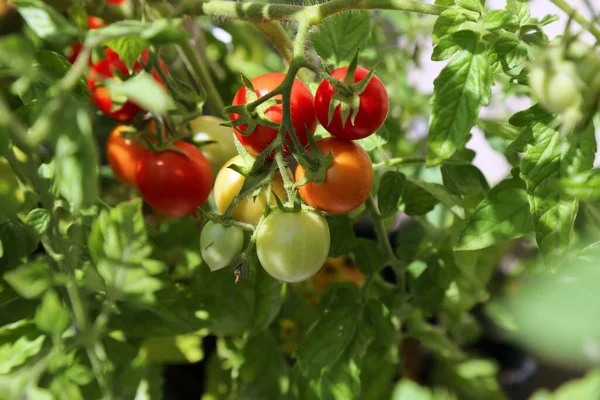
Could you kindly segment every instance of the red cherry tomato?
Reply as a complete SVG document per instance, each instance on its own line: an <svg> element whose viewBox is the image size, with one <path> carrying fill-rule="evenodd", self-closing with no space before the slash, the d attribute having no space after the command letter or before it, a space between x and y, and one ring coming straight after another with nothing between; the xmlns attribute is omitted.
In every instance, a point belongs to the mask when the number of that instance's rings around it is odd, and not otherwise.
<svg viewBox="0 0 600 400"><path fill-rule="evenodd" d="M71 46L67 52L67 58L70 63L74 63L80 53L83 46L82 42L74 42ZM98 17L92 16L87 16L88 28L91 30L100 28L106 26L106 22L102 19Z"/></svg>
<svg viewBox="0 0 600 400"><path fill-rule="evenodd" d="M169 216L182 216L192 213L205 203L212 188L212 171L209 163L199 149L189 143L178 141L173 144L187 154L171 150L167 150L156 153L149 152L143 156L137 164L136 175L136 183L145 201L155 209Z"/></svg>
<svg viewBox="0 0 600 400"><path fill-rule="evenodd" d="M308 145L307 129L312 135L316 128L317 121L314 108L312 95L307 87L300 80L295 80L292 86L291 97L291 119L296 135L303 146ZM260 153L276 138L277 130L259 124L250 135L245 136L234 129L235 134L243 146L254 156ZM253 86L258 97L261 97L274 89L282 83L286 75L282 73L267 73L251 80ZM271 107L265 112L265 116L271 121L277 124L281 123L283 115L282 105L278 104ZM234 98L232 104L239 105L246 103L246 88L241 86ZM285 151L289 154L289 146L293 146L289 132L286 138ZM237 127L241 132L246 132L247 125L243 124ZM238 118L239 114L232 113L230 117L232 121ZM278 95L273 98L282 100L282 96Z"/></svg>
<svg viewBox="0 0 600 400"><path fill-rule="evenodd" d="M357 144L351 141L332 137L319 140L315 143L323 155L333 154L333 162L327 170L325 179L322 183L309 182L299 188L299 194L304 201L311 206L329 213L338 215L348 213L359 207L368 197L372 188L373 174L373 169L371 161L365 150ZM298 164L295 174L295 181L300 182L304 177L306 170Z"/></svg>
<svg viewBox="0 0 600 400"><path fill-rule="evenodd" d="M117 120L125 122L131 122L135 116L140 110L139 106L131 101L127 100L119 108L114 108L109 89L105 87L99 86L102 81L115 76L115 70L121 76L127 77L138 71L143 69L142 65L148 62L149 53L147 49L142 52L139 60L134 65L131 73L119 57L117 53L107 48L105 51L106 58L100 60L92 65L90 73L88 77L88 87L92 93L91 98L101 111L107 115ZM164 83L160 76L159 72L155 69L151 72L155 80L164 86ZM166 73L166 65L160 60L161 69Z"/></svg>
<svg viewBox="0 0 600 400"><path fill-rule="evenodd" d="M151 151L150 150L132 138L123 136L123 132L127 129L127 125L118 125L111 133L108 138L106 145L106 153L108 162L116 178L121 182L132 187L136 185L135 175L138 161Z"/></svg>
<svg viewBox="0 0 600 400"><path fill-rule="evenodd" d="M349 115L344 126L342 123L341 107L338 105L335 110L331 121L329 124L329 107L332 99L335 93L333 86L326 80L322 81L316 92L315 99L315 108L318 119L325 129L334 136L344 139L355 140L364 138L372 134L378 130L384 122L388 114L389 102L387 92L382 82L377 76L373 76L362 93L359 94L360 101L360 105L353 124ZM358 82L367 76L369 72L365 69L357 67L355 71L354 82ZM348 67L343 67L333 71L332 76L340 80L344 79Z"/></svg>

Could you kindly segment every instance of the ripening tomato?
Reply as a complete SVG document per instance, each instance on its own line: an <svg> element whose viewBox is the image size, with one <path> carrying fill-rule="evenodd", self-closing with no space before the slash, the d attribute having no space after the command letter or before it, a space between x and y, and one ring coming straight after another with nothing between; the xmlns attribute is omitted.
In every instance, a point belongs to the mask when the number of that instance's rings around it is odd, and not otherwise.
<svg viewBox="0 0 600 400"><path fill-rule="evenodd" d="M108 162L116 178L121 182L132 187L136 185L136 170L138 161L150 150L134 139L123 135L128 128L126 125L118 125L110 134L107 140L106 147L106 154Z"/></svg>
<svg viewBox="0 0 600 400"><path fill-rule="evenodd" d="M335 258L329 257L326 261L320 271L312 277L311 281L313 287L320 292L325 292L334 282L347 282L361 288L365 281L365 275L359 270L357 266L353 264L349 258L343 257Z"/></svg>
<svg viewBox="0 0 600 400"><path fill-rule="evenodd" d="M107 115L117 120L125 122L131 122L136 115L140 111L140 107L132 101L125 100L123 104L115 104L108 88L101 85L103 80L115 77L115 71L121 77L128 77L133 75L137 72L143 70L143 66L148 62L149 54L148 49L144 50L134 65L132 71L129 71L126 65L119 57L117 53L107 48L105 52L106 57L92 64L90 73L88 77L88 87L92 93L91 98L101 111ZM155 69L151 72L155 80L164 86L164 83L160 76L159 72ZM162 60L159 63L163 72L167 73L166 66Z"/></svg>
<svg viewBox="0 0 600 400"><path fill-rule="evenodd" d="M365 150L354 142L331 137L317 141L316 144L323 155L333 154L333 161L327 170L325 180L321 183L309 182L299 188L299 193L303 200L311 206L332 214L343 214L351 212L360 206L369 197L373 179L373 170L371 161ZM305 174L305 169L299 164L296 169L295 178L296 182L300 182Z"/></svg>
<svg viewBox="0 0 600 400"><path fill-rule="evenodd" d="M290 109L292 124L300 143L305 147L308 143L307 130L313 135L317 124L312 95L307 87L300 80L295 80L292 86L290 104ZM278 130L259 125L257 125L253 132L246 136L234 129L235 134L240 142L251 154L256 155L262 152L275 138ZM258 97L263 96L281 84L285 78L285 73L267 73L251 80L253 86ZM282 104L272 105L264 114L272 122L280 125L283 115ZM246 103L246 87L242 86L235 95L232 105L241 105ZM289 154L289 148L293 146L289 132L286 137L285 152ZM244 124L236 128L245 133L248 126ZM238 118L239 114L232 113L230 117L232 121ZM277 95L273 99L282 100L282 95Z"/></svg>
<svg viewBox="0 0 600 400"><path fill-rule="evenodd" d="M233 200L239 193L245 180L244 176L227 166L234 164L242 166L243 162L241 156L236 156L227 162L220 170L215 180L214 191L214 196L216 205L220 213L224 213L227 209ZM254 200L252 194L250 194L236 204L231 215L235 220L255 225L257 224L265 209L267 204L267 194L264 189ZM275 206L276 202L273 193L277 195L283 202L287 201L287 196L283 184L283 180L279 174L276 174L271 184L271 199L270 204Z"/></svg>
<svg viewBox="0 0 600 400"><path fill-rule="evenodd" d="M237 154L233 134L230 128L220 125L224 120L213 116L205 115L197 118L190 122L190 127L193 133L192 140L197 143L205 141L214 141L215 143L202 145L200 149L210 163L215 177L224 164Z"/></svg>
<svg viewBox="0 0 600 400"><path fill-rule="evenodd" d="M540 65L533 65L530 70L529 81L529 85L534 95L538 101L544 108L553 113L560 113L572 107L579 108L583 99L579 82L580 82L575 64L569 61L559 61L552 65L552 70L542 64Z"/></svg>
<svg viewBox="0 0 600 400"><path fill-rule="evenodd" d="M352 123L351 114L347 117L345 124L342 123L341 105L336 106L331 122L329 122L329 107L335 92L334 88L328 81L324 80L320 83L315 95L315 108L318 119L325 129L334 136L344 139L353 140L362 139L376 132L383 124L388 114L389 102L387 92L384 85L378 77L374 75L367 85L363 92L359 94L360 105L356 113L354 123ZM357 67L355 71L354 83L363 79L370 73L366 69ZM333 71L332 76L338 79L343 80L349 67L343 67Z"/></svg>
<svg viewBox="0 0 600 400"><path fill-rule="evenodd" d="M145 201L155 209L169 216L183 216L194 212L205 203L211 190L212 182L212 174L210 166L204 155L194 146L181 140L173 144L185 153L172 150L167 150L155 153L149 152L144 155L137 164L136 175L136 183Z"/></svg>
<svg viewBox="0 0 600 400"><path fill-rule="evenodd" d="M208 221L201 232L200 243L202 258L212 271L224 268L230 265L234 259L240 252L242 248L244 240L244 234L242 229L237 226L225 226L212 221Z"/></svg>
<svg viewBox="0 0 600 400"><path fill-rule="evenodd" d="M70 63L74 63L81 51L83 46L82 42L77 42L73 43L67 52L67 58ZM92 16L87 17L88 28L91 30L100 28L106 26L106 22L102 19L98 17Z"/></svg>
<svg viewBox="0 0 600 400"><path fill-rule="evenodd" d="M285 212L274 208L257 229L256 249L259 260L265 271L275 278L287 282L297 282L305 280L317 273L327 258L330 246L330 234L327 222L323 216L315 212L306 211L294 212Z"/></svg>

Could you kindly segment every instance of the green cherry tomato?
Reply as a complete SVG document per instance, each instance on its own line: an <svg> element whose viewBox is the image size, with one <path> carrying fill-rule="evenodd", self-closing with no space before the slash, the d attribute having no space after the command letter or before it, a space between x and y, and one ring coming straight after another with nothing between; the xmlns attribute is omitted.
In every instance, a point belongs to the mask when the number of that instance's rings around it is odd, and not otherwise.
<svg viewBox="0 0 600 400"><path fill-rule="evenodd" d="M275 278L287 282L297 282L305 280L317 273L327 258L330 246L330 232L327 222L323 216L317 213L308 211L292 212L285 212L275 208L263 221L258 228L256 244L257 253L259 260L266 272Z"/></svg>
<svg viewBox="0 0 600 400"><path fill-rule="evenodd" d="M535 97L544 108L553 113L561 113L572 107L576 108L580 106L582 99L582 95L579 86L579 80L575 65L571 62L567 61L561 61L552 66L552 69L542 65L536 65L531 67L529 79L529 85Z"/></svg>
<svg viewBox="0 0 600 400"><path fill-rule="evenodd" d="M200 242L202 258L212 271L218 270L229 266L242 249L244 238L243 230L237 226L231 226L227 227L213 221L209 221L204 227L201 233Z"/></svg>
<svg viewBox="0 0 600 400"><path fill-rule="evenodd" d="M209 141L215 142L203 145L199 148L209 162L213 171L213 176L216 176L219 171L226 162L237 155L237 151L234 141L234 135L231 129L220 125L226 121L216 117L207 115L199 117L190 122L190 128L194 134L192 139L195 143L199 143Z"/></svg>

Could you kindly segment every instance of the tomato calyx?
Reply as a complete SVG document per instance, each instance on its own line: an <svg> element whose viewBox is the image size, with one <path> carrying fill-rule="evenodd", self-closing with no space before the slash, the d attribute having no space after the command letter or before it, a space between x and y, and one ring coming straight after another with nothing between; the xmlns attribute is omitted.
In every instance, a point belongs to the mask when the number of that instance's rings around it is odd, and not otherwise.
<svg viewBox="0 0 600 400"><path fill-rule="evenodd" d="M309 142L310 154L306 149L302 148L295 156L296 159L301 166L306 170L306 174L301 181L295 184L296 187L300 187L309 182L321 183L325 180L328 168L330 167L333 162L333 154L323 155L319 150L315 140L311 135L308 136Z"/></svg>
<svg viewBox="0 0 600 400"><path fill-rule="evenodd" d="M329 105L328 114L328 124L332 123L336 109L340 107L342 127L345 127L350 116L350 122L353 126L360 107L360 95L364 92L374 75L379 64L369 71L368 75L359 81L354 83L355 72L358 65L358 51L350 63L342 82L344 84L333 84L335 92Z"/></svg>

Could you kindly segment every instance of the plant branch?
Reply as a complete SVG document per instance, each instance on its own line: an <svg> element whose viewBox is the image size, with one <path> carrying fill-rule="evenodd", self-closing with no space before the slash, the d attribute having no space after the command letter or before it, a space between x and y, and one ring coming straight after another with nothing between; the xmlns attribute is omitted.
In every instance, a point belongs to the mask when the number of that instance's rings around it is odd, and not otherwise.
<svg viewBox="0 0 600 400"><path fill-rule="evenodd" d="M291 63L293 54L293 45L287 33L281 24L276 21L271 21L269 22L259 22L255 24L256 26L261 32L273 45L281 55L284 60L289 64Z"/></svg>
<svg viewBox="0 0 600 400"><path fill-rule="evenodd" d="M566 0L552 0L550 1L563 11L574 20L579 23L582 27L586 29L600 42L600 27L590 21L583 15L570 5L568 3Z"/></svg>

